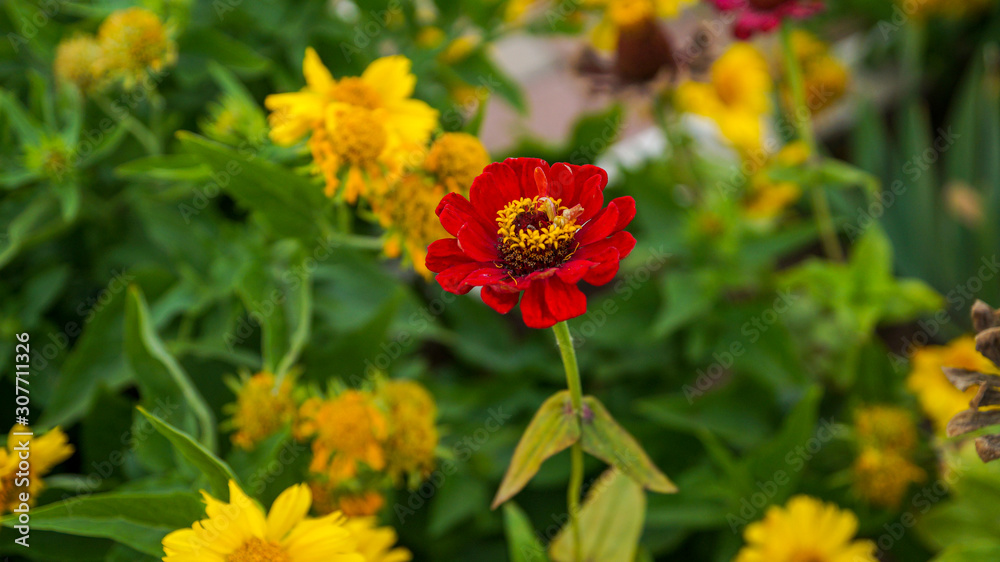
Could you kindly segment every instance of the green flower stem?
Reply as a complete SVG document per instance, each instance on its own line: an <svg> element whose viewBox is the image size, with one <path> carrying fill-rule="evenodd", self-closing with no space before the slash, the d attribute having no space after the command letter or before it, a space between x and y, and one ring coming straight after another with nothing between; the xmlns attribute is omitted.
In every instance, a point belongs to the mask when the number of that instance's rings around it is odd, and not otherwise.
<svg viewBox="0 0 1000 562"><path fill-rule="evenodd" d="M817 144L812 125L811 112L806 103L802 74L792 45L790 24L786 21L781 27L781 39L787 80L792 94L793 112L791 117L797 130L798 139L806 143L811 159L817 155ZM844 260L844 254L836 234L828 202L825 193L820 186L811 186L812 205L824 250L829 258L839 261Z"/></svg>
<svg viewBox="0 0 1000 562"><path fill-rule="evenodd" d="M580 509L579 505L584 473L584 462L582 445L578 441L571 446L571 472L568 490L568 512L573 541L574 561L581 561L581 543L578 517ZM582 411L582 389L577 360L567 323L563 321L556 324L553 328L560 351L566 374L568 387L571 397L571 403L575 414L579 416Z"/></svg>

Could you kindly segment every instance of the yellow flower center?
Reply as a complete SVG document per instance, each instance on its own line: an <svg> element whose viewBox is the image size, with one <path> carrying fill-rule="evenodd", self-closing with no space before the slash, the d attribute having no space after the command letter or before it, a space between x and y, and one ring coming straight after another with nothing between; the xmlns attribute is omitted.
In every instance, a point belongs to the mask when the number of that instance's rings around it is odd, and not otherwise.
<svg viewBox="0 0 1000 562"><path fill-rule="evenodd" d="M351 105L368 109L374 109L380 107L381 101L379 94L367 84L360 77L346 77L337 81L330 93L330 97L335 101L346 103Z"/></svg>
<svg viewBox="0 0 1000 562"><path fill-rule="evenodd" d="M385 147L387 139L386 131L383 125L371 117L369 110L345 111L338 118L336 127L329 131L329 139L333 152L342 159L354 165L362 165L375 163Z"/></svg>
<svg viewBox="0 0 1000 562"><path fill-rule="evenodd" d="M510 202L497 213L498 236L500 255L507 268L519 276L541 269L559 265L569 258L577 248L574 238L581 226L575 223L583 209L579 204L570 209L560 205L561 200L542 196L531 198L521 198Z"/></svg>
<svg viewBox="0 0 1000 562"><path fill-rule="evenodd" d="M265 541L257 537L253 537L247 541L237 549L226 556L225 562L291 562L291 558L287 552L278 545L270 542Z"/></svg>

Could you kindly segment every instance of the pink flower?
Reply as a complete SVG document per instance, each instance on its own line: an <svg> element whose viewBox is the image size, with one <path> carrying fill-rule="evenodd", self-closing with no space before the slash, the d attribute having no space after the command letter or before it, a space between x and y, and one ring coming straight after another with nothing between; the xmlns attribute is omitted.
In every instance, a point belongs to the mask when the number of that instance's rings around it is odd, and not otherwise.
<svg viewBox="0 0 1000 562"><path fill-rule="evenodd" d="M717 9L723 12L737 12L737 18L734 24L733 33L739 39L747 39L757 32L769 32L778 27L785 18L803 19L812 15L823 9L823 4L821 0L709 0Z"/></svg>

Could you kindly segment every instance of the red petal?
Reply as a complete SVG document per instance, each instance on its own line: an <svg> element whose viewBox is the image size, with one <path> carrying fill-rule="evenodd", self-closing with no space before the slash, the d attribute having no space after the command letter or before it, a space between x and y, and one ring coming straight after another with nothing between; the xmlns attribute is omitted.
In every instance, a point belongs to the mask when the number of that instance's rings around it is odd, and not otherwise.
<svg viewBox="0 0 1000 562"><path fill-rule="evenodd" d="M476 262L469 262L457 265L447 269L436 276L436 280L446 291L458 294L466 294L471 290L472 286L464 283L464 281L470 274L483 268L483 264Z"/></svg>
<svg viewBox="0 0 1000 562"><path fill-rule="evenodd" d="M526 197L531 198L538 195L537 185L535 180L534 171L537 168L541 168L547 177L549 174L549 164L543 160L535 158L508 158L503 162L512 171L520 189L520 197Z"/></svg>
<svg viewBox="0 0 1000 562"><path fill-rule="evenodd" d="M625 231L619 231L613 235L610 239L612 243L619 253L619 260L624 259L629 256L636 244L636 239L629 233Z"/></svg>
<svg viewBox="0 0 1000 562"><path fill-rule="evenodd" d="M482 267L467 276L462 282L471 286L486 286L500 283L508 279L508 274L506 270L493 266L488 267Z"/></svg>
<svg viewBox="0 0 1000 562"><path fill-rule="evenodd" d="M571 207L578 203L578 195L577 184L571 166L565 163L557 163L552 165L549 172L549 187L548 192L550 197L561 200L561 204L566 207Z"/></svg>
<svg viewBox="0 0 1000 562"><path fill-rule="evenodd" d="M457 240L453 238L439 239L429 245L425 262L428 269L434 272L441 272L453 266L471 261L461 249L458 244Z"/></svg>
<svg viewBox="0 0 1000 562"><path fill-rule="evenodd" d="M636 242L634 237L629 233L625 231L619 231L608 238L589 244L578 249L573 256L574 259L585 259L593 261L600 261L600 256L610 248L617 249L621 259L627 257L634 247Z"/></svg>
<svg viewBox="0 0 1000 562"><path fill-rule="evenodd" d="M574 180L577 186L576 191L579 194L583 194L585 185L593 184L603 191L608 182L607 172L603 169L599 167L591 165L577 166L570 165L574 175Z"/></svg>
<svg viewBox="0 0 1000 562"><path fill-rule="evenodd" d="M612 200L608 205L615 205L618 210L618 220L613 231L616 232L623 230L634 218L636 213L636 207L635 200L630 196L623 196Z"/></svg>
<svg viewBox="0 0 1000 562"><path fill-rule="evenodd" d="M509 202L520 197L520 190L517 177L511 169L504 163L492 163L486 167L480 175L475 178L470 189L470 200L478 215L491 220L495 219L497 212Z"/></svg>
<svg viewBox="0 0 1000 562"><path fill-rule="evenodd" d="M482 287L481 295L483 302L501 314L505 314L511 310L517 303L520 296L520 292L511 292L499 290L489 286Z"/></svg>
<svg viewBox="0 0 1000 562"><path fill-rule="evenodd" d="M545 291L542 285L547 282L544 280L540 280L531 283L525 291L520 303L520 308L523 320L528 327L541 329L550 327L554 325L556 321L549 312L545 302Z"/></svg>
<svg viewBox="0 0 1000 562"><path fill-rule="evenodd" d="M493 261L497 259L496 239L495 236L485 232L483 228L476 222L469 222L462 227L458 234L458 242L460 247L472 260L488 262Z"/></svg>
<svg viewBox="0 0 1000 562"><path fill-rule="evenodd" d="M599 263L586 260L577 259L567 262L558 268L557 274L560 279L567 283L577 283L586 275L589 270Z"/></svg>
<svg viewBox="0 0 1000 562"><path fill-rule="evenodd" d="M601 263L588 271L583 280L589 284L596 286L600 286L609 282L618 272L620 265L620 261L616 250L610 248L608 251L611 255Z"/></svg>
<svg viewBox="0 0 1000 562"><path fill-rule="evenodd" d="M589 220L596 215L600 211L604 204L603 191L603 187L600 182L601 178L598 176L592 176L583 186L580 191L580 197L579 204L585 209L578 220L585 221Z"/></svg>
<svg viewBox="0 0 1000 562"><path fill-rule="evenodd" d="M591 220L584 225L576 234L575 241L582 245L586 245L606 238L612 234L618 221L618 211L616 206L612 203Z"/></svg>
<svg viewBox="0 0 1000 562"><path fill-rule="evenodd" d="M586 297L575 284L566 283L557 277L553 277L543 282L545 302L549 311L556 322L567 320L586 313Z"/></svg>

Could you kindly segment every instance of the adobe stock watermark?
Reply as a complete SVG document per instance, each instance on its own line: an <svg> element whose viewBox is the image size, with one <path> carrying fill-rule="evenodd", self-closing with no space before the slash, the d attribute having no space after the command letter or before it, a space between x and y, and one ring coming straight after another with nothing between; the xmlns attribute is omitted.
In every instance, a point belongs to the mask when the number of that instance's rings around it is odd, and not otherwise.
<svg viewBox="0 0 1000 562"><path fill-rule="evenodd" d="M855 221L844 226L844 231L848 238L852 242L859 238L870 226L874 224L908 191L909 185L900 179L896 179L885 189L881 190L863 207L857 207ZM910 182L916 182L933 167L943 154L949 150L962 135L952 132L950 125L947 129L939 128L936 135L931 144L918 154L912 156L903 164L901 171Z"/></svg>
<svg viewBox="0 0 1000 562"><path fill-rule="evenodd" d="M742 324L740 332L746 339L746 344L740 339L732 341L727 348L721 351L715 351L712 355L713 361L708 367L698 370L694 385L685 384L682 389L689 405L694 403L695 398L702 396L716 384L723 379L738 359L747 352L747 344L752 345L758 341L801 296L786 288L778 290L771 306L758 315L754 316Z"/></svg>
<svg viewBox="0 0 1000 562"><path fill-rule="evenodd" d="M766 481L758 481L754 484L758 490L740 499L740 507L738 513L728 512L726 518L733 534L739 534L747 524L758 519L763 509L770 505L775 496L791 483L791 476L802 471L806 465L827 443L848 432L847 428L836 423L831 418L821 420L815 434L804 443L787 452L784 458L786 468L779 469Z"/></svg>

